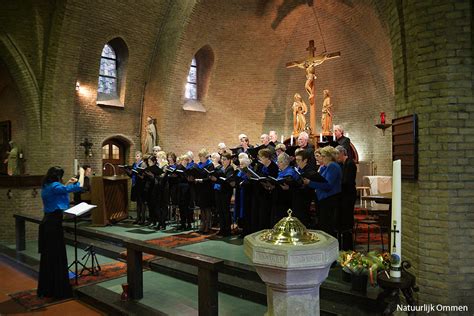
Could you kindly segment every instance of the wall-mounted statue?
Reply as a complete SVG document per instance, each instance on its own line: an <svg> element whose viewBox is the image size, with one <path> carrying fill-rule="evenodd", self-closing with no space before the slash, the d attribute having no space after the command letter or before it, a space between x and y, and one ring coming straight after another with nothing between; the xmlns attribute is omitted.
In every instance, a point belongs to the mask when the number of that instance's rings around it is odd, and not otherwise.
<svg viewBox="0 0 474 316"><path fill-rule="evenodd" d="M7 153L8 154L8 158L4 160L4 163L7 164L7 174L11 176L14 175L18 175L20 174L19 161L21 157L20 156L20 152L15 142L13 141L9 141L10 149Z"/></svg>
<svg viewBox="0 0 474 316"><path fill-rule="evenodd" d="M299 93L295 93L294 97L294 101L292 106L293 112L293 120L294 126L293 135L299 135L299 133L305 130L306 124L306 120L305 116L308 110L307 106Z"/></svg>
<svg viewBox="0 0 474 316"><path fill-rule="evenodd" d="M332 106L333 106L331 102L329 90L323 90L323 94L324 98L322 108L322 119L321 117L322 132L323 134L327 134L331 133L331 129L333 124L332 113Z"/></svg>
<svg viewBox="0 0 474 316"><path fill-rule="evenodd" d="M157 132L155 124L155 120L152 117L148 116L147 119L146 133L145 140L143 147L143 152L145 153L149 153L149 154L153 153L153 147L158 144L157 143Z"/></svg>

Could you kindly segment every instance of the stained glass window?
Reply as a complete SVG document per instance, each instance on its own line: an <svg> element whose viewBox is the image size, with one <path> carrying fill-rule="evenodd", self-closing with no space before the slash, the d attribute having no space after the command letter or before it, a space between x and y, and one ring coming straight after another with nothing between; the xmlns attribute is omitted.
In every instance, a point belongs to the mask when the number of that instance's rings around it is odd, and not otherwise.
<svg viewBox="0 0 474 316"><path fill-rule="evenodd" d="M117 94L117 60L116 55L114 49L110 45L106 44L102 51L100 63L100 70L98 86L98 92L106 94L115 95Z"/></svg>
<svg viewBox="0 0 474 316"><path fill-rule="evenodd" d="M192 99L196 100L197 98L197 65L196 60L197 59L193 58L191 64L189 72L187 77L187 81L185 89L185 98L188 99Z"/></svg>

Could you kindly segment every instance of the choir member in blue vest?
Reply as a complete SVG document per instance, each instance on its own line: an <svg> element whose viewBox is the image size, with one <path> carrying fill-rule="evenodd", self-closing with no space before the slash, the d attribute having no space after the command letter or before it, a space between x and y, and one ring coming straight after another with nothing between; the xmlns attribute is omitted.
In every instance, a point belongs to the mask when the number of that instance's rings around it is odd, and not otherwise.
<svg viewBox="0 0 474 316"><path fill-rule="evenodd" d="M337 150L330 146L328 146L321 149L320 152L321 158L317 160L322 164L319 170L320 175L327 181L325 182L310 181L309 179L304 179L304 183L311 188L316 189L317 201L319 217L318 225L320 229L334 236L335 236L335 232L337 211L341 189L342 173L340 165L336 162Z"/></svg>
<svg viewBox="0 0 474 316"><path fill-rule="evenodd" d="M178 185L179 181L178 176L176 173L168 172L167 177L169 188L170 195L169 193L170 200L169 202L171 205L171 211L173 217L176 213L176 209L178 204ZM177 157L175 153L173 152L168 152L167 155L168 164L168 168L167 169L171 171L177 168Z"/></svg>
<svg viewBox="0 0 474 316"><path fill-rule="evenodd" d="M40 253L40 263L37 293L38 297L43 297L59 299L72 297L72 290L69 282L67 258L62 225L63 215L63 211L69 208L69 193L74 192L80 192L84 183L84 169L80 168L79 179L71 178L66 184L62 184L62 179L65 171L60 167L56 166L49 169L43 181L41 194L43 202L43 209L44 215L42 221L39 226L39 232L38 249Z"/></svg>
<svg viewBox="0 0 474 316"><path fill-rule="evenodd" d="M212 224L212 209L215 203L214 199L213 184L209 179L208 172L212 172L214 170L214 166L212 162L209 158L209 152L205 149L201 149L198 154L200 162L196 165L201 171L202 178L195 179L196 183L196 191L197 205L200 207L201 221L200 233L204 234L208 234L211 232Z"/></svg>
<svg viewBox="0 0 474 316"><path fill-rule="evenodd" d="M126 169L127 174L131 177L132 181L131 196L131 200L136 202L137 217L133 224L138 224L143 225L146 219L146 211L144 191L144 180L143 171L145 170L146 166L142 158L143 158L142 152L138 151L135 154L135 161L132 166L132 170Z"/></svg>
<svg viewBox="0 0 474 316"><path fill-rule="evenodd" d="M251 221L256 224L257 230L267 229L271 228L271 213L273 202L273 192L275 188L272 184L266 181L261 181L255 188L254 194L255 198L253 204L252 210L256 210L251 213ZM272 159L274 151L268 148L258 150L258 159L259 161L255 168L255 172L262 177L266 177L270 176L276 178L278 175L278 166Z"/></svg>
<svg viewBox="0 0 474 316"><path fill-rule="evenodd" d="M251 168L250 165L251 161L246 153L240 153L239 156L239 171L237 175L238 180L236 184L235 205L235 212L239 226L242 230L241 235L242 238L251 233L251 229L250 217L252 201L253 183L249 179L249 177L246 172L242 171L246 168Z"/></svg>
<svg viewBox="0 0 474 316"><path fill-rule="evenodd" d="M231 159L232 155L227 152L221 153L221 161L222 167L221 167L217 176L211 176L210 179L215 183L214 187L216 200L216 207L219 218L220 225L220 229L218 235L226 237L231 235L231 221L230 204L233 191L233 187L235 186L235 182L225 182L227 181L218 182L218 177L229 178L234 174L234 170L231 164Z"/></svg>
<svg viewBox="0 0 474 316"><path fill-rule="evenodd" d="M279 170L277 180L286 180L281 184L276 186L274 194L273 206L272 211L272 221L271 226L275 225L281 218L287 216L287 212L292 206L292 193L296 184L299 184L300 178L294 168L290 166L290 159L289 155L285 153L282 153L278 156L277 163Z"/></svg>
<svg viewBox="0 0 474 316"><path fill-rule="evenodd" d="M305 226L309 228L314 226L310 218L310 207L311 203L314 198L314 190L305 185L301 181L301 185L293 189L293 193L292 208L293 213L292 215L298 218ZM312 168L309 164L310 156L311 155L308 151L304 150L298 150L295 155L296 169L299 174L301 178L313 178L317 173L316 169Z"/></svg>

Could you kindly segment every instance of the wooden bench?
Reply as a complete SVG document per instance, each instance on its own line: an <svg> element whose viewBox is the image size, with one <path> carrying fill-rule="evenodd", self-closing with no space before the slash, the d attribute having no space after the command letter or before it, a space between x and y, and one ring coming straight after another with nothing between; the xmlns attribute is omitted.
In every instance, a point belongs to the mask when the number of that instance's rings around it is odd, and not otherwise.
<svg viewBox="0 0 474 316"><path fill-rule="evenodd" d="M179 249L161 247L137 240L110 233L106 233L90 227L77 227L77 236L92 237L101 241L116 244L118 243L127 249L127 282L129 285L129 298L135 300L143 299L143 253L151 254L189 265L198 267L198 297L199 315L218 315L218 273L224 264L224 260ZM17 251L25 250L26 246L25 239L25 221L41 224L41 219L36 217L14 214L16 226L16 247ZM65 226L65 229L72 229Z"/></svg>

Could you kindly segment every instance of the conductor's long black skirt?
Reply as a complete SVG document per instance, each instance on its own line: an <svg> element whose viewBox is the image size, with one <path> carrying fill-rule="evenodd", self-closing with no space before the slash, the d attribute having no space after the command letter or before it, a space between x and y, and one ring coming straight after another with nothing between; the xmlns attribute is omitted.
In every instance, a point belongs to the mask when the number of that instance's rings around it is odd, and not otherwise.
<svg viewBox="0 0 474 316"><path fill-rule="evenodd" d="M66 253L62 223L63 213L60 209L54 212L45 214L39 228L39 242L38 246L40 254L40 268L39 273L37 295L41 297L52 297L59 299L72 297L72 289L69 282L68 273L67 257Z"/></svg>

